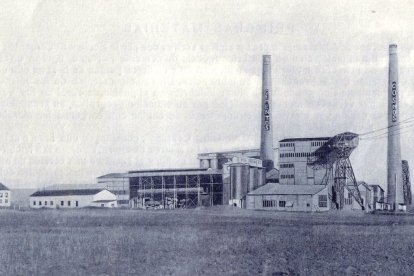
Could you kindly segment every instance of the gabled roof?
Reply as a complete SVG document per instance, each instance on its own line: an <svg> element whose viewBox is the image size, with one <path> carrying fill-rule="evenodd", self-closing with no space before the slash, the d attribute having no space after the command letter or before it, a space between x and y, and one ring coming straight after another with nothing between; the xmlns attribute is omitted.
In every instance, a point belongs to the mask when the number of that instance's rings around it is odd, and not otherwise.
<svg viewBox="0 0 414 276"><path fill-rule="evenodd" d="M271 169L270 171L266 172L266 178L267 180L272 179L279 179L279 170L278 170L275 168Z"/></svg>
<svg viewBox="0 0 414 276"><path fill-rule="evenodd" d="M9 188L4 185L5 184L0 183L0 190L9 190Z"/></svg>
<svg viewBox="0 0 414 276"><path fill-rule="evenodd" d="M270 195L313 195L318 193L327 187L324 185L284 185L273 183L269 183L263 186L262 186L255 190L247 194L252 195L263 195L261 194Z"/></svg>
<svg viewBox="0 0 414 276"><path fill-rule="evenodd" d="M360 181L356 183L358 184L358 186L362 185L368 190L372 190L372 187L365 182L364 181Z"/></svg>
<svg viewBox="0 0 414 276"><path fill-rule="evenodd" d="M81 195L94 195L106 189L76 189L78 190L72 189L74 190L47 190L37 191L31 195L31 197L42 196L62 196Z"/></svg>

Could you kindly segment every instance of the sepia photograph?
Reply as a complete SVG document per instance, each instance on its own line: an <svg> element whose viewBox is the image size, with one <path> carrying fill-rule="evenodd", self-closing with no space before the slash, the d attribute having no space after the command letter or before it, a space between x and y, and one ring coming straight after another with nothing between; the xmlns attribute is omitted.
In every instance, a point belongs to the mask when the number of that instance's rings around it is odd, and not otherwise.
<svg viewBox="0 0 414 276"><path fill-rule="evenodd" d="M414 210L410 177L414 160L414 1L368 0L242 0L238 1L132 0L2 0L0 7L0 275L214 275L266 275L270 276L337 275L414 275Z"/></svg>

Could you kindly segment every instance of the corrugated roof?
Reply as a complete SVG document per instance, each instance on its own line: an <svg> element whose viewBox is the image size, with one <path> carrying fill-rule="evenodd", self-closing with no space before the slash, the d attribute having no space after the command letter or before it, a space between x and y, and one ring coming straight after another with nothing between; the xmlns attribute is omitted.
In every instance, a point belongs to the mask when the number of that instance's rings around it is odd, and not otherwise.
<svg viewBox="0 0 414 276"><path fill-rule="evenodd" d="M319 140L317 141L324 140L328 140L332 137L312 137L308 138L289 138L278 141L281 142L287 142L304 141L314 141Z"/></svg>
<svg viewBox="0 0 414 276"><path fill-rule="evenodd" d="M9 190L9 188L4 185L5 184L0 183L0 190Z"/></svg>
<svg viewBox="0 0 414 276"><path fill-rule="evenodd" d="M250 192L249 195L312 195L316 194L321 191L327 186L323 185L284 185L273 183L269 183L255 190Z"/></svg>
<svg viewBox="0 0 414 276"><path fill-rule="evenodd" d="M47 190L37 191L30 196L62 196L81 195L94 195L106 189L74 189L72 190Z"/></svg>

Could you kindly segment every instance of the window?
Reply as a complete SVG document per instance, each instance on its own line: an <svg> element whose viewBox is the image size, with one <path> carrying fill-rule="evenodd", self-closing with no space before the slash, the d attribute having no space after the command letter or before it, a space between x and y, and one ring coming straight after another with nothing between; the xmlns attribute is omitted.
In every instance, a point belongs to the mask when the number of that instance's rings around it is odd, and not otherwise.
<svg viewBox="0 0 414 276"><path fill-rule="evenodd" d="M45 201L44 205L47 206L47 201Z"/></svg>
<svg viewBox="0 0 414 276"><path fill-rule="evenodd" d="M39 206L43 205L42 204L41 200L40 202L39 200Z"/></svg>
<svg viewBox="0 0 414 276"><path fill-rule="evenodd" d="M279 207L285 207L286 205L286 201L279 201Z"/></svg>
<svg viewBox="0 0 414 276"><path fill-rule="evenodd" d="M104 204L101 204L101 207L104 207Z"/></svg>
<svg viewBox="0 0 414 276"><path fill-rule="evenodd" d="M54 202L52 201L50 201L50 205L53 206Z"/></svg>
<svg viewBox="0 0 414 276"><path fill-rule="evenodd" d="M75 202L76 207L78 207L78 201Z"/></svg>
<svg viewBox="0 0 414 276"><path fill-rule="evenodd" d="M265 207L275 207L276 205L276 200L263 200L262 204L264 208Z"/></svg>
<svg viewBox="0 0 414 276"><path fill-rule="evenodd" d="M64 206L64 200L63 202L62 200L60 205L63 206Z"/></svg>
<svg viewBox="0 0 414 276"><path fill-rule="evenodd" d="M7 198L8 197L8 193L5 193L5 197Z"/></svg>
<svg viewBox="0 0 414 276"><path fill-rule="evenodd" d="M33 201L33 205L35 206L36 205L36 201Z"/></svg>
<svg viewBox="0 0 414 276"><path fill-rule="evenodd" d="M327 207L327 195L319 195L318 198L319 203L319 207Z"/></svg>
<svg viewBox="0 0 414 276"><path fill-rule="evenodd" d="M67 204L69 206L71 206L71 201L68 201Z"/></svg>
<svg viewBox="0 0 414 276"><path fill-rule="evenodd" d="M0 197L3 197L3 193L0 193Z"/></svg>

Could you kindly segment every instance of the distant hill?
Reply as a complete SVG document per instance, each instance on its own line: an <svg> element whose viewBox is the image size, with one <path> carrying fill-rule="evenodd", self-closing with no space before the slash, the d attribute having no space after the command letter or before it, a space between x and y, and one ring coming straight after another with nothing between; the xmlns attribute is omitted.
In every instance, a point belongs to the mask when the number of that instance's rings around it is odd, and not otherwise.
<svg viewBox="0 0 414 276"><path fill-rule="evenodd" d="M25 207L29 207L29 199L30 195L34 193L37 189L11 189L11 202L12 206L16 206L17 208L18 206Z"/></svg>

